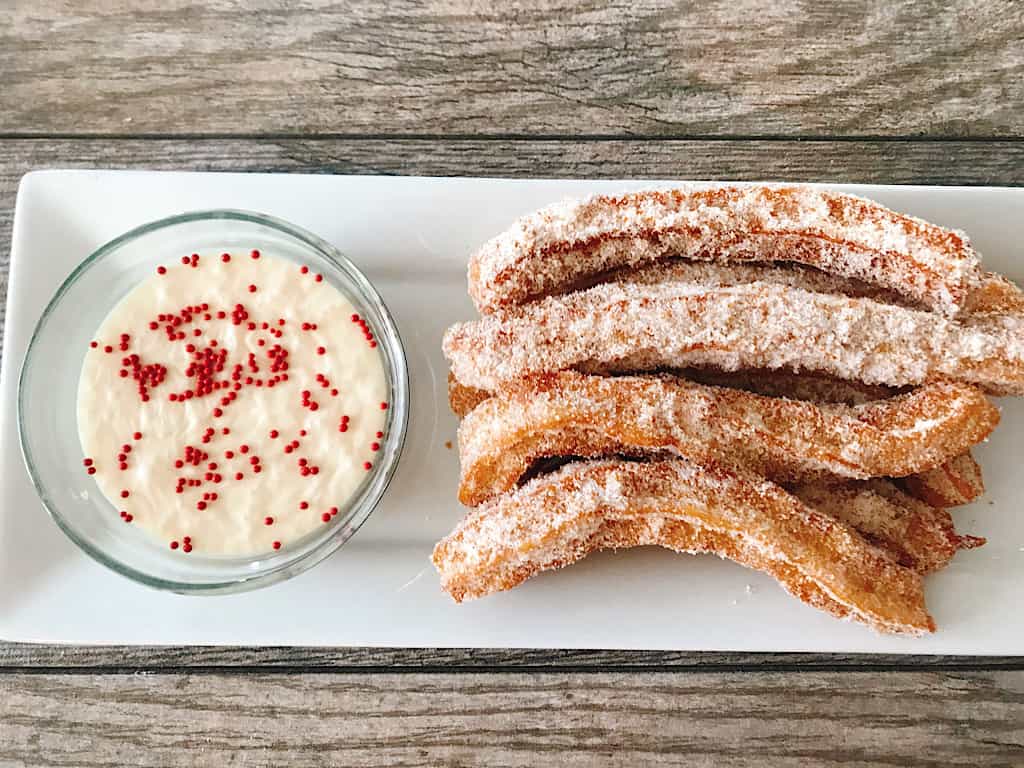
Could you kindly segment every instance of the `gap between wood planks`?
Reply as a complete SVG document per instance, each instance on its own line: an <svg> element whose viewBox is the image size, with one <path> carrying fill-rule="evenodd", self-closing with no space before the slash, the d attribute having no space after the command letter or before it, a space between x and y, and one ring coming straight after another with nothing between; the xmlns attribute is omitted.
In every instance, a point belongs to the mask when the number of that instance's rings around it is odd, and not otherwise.
<svg viewBox="0 0 1024 768"><path fill-rule="evenodd" d="M685 141L724 143L734 142L831 143L873 142L880 143L951 143L972 144L995 143L1024 143L1024 136L948 136L916 135L894 136L866 134L830 135L797 135L759 134L741 135L695 134L662 135L624 134L464 133L443 134L421 133L370 133L322 132L310 134L282 132L250 133L210 133L198 132L133 134L129 133L79 132L0 132L0 141L74 140L167 141L229 140L276 141L300 140L305 141L353 141L514 142L612 142L623 141L659 143Z"/></svg>

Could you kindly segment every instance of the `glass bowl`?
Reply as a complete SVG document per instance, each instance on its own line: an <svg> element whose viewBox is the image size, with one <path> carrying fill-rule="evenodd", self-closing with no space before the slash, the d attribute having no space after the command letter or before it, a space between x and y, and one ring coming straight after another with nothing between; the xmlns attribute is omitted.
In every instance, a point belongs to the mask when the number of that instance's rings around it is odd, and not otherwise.
<svg viewBox="0 0 1024 768"><path fill-rule="evenodd" d="M270 216L237 210L207 210L170 217L140 226L100 247L76 268L51 299L34 331L20 375L18 397L18 421L23 458L41 500L60 529L90 557L124 576L151 587L187 594L234 593L268 585L303 572L339 549L370 515L384 493L396 469L407 429L409 388L406 358L395 323L376 290L360 271L334 247L306 231ZM137 526L126 525L90 476L81 471L82 455L77 426L76 398L80 371L92 336L112 308L134 287L152 274L158 264L175 262L183 253L253 250L308 266L341 291L374 326L389 389L386 435L377 462L333 522L278 551L256 556L178 555Z"/></svg>

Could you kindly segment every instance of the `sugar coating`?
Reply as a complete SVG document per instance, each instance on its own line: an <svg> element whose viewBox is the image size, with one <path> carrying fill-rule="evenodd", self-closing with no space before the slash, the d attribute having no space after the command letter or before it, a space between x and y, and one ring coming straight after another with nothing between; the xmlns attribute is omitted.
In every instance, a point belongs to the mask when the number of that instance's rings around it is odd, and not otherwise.
<svg viewBox="0 0 1024 768"><path fill-rule="evenodd" d="M492 391L526 376L572 368L596 372L649 371L669 367L709 366L731 371L747 368L816 372L864 383L906 387L945 377L978 385L992 394L1024 394L1024 333L997 325L961 323L930 313L862 298L812 292L800 288L763 282L714 288L683 282L637 284L624 282L593 286L586 290L493 313L474 322L454 324L445 335L443 346L457 380L466 385Z"/></svg>
<svg viewBox="0 0 1024 768"><path fill-rule="evenodd" d="M934 625L925 608L920 575L899 565L843 523L810 508L772 483L712 464L702 466L680 459L647 463L606 460L573 463L470 511L458 527L435 547L433 558L445 589L458 601L513 587L538 571L566 566L599 549L655 544L682 552L711 552L773 575L794 596L840 618L854 618L881 631L916 634L933 631Z"/></svg>
<svg viewBox="0 0 1024 768"><path fill-rule="evenodd" d="M567 372L539 379L484 402L467 416L458 430L462 474L460 501L471 506L513 487L537 459L564 456L595 457L617 454L639 456L668 451L700 462L711 458L777 481L791 481L825 475L862 478L905 475L935 467L985 438L998 422L998 411L974 386L938 382L894 398L853 407L840 404L821 404L766 397L746 392L702 385L674 377L594 377Z"/></svg>
<svg viewBox="0 0 1024 768"><path fill-rule="evenodd" d="M985 540L957 535L951 515L946 509L930 506L902 492L892 481L878 478L864 481L830 481L802 484L790 490L808 506L848 523L892 555L898 562L923 574L936 571L946 566L959 549L978 546Z"/></svg>
<svg viewBox="0 0 1024 768"><path fill-rule="evenodd" d="M979 258L965 234L897 213L863 198L805 186L754 185L643 191L616 196L602 195L556 203L519 219L506 231L484 244L469 260L469 293L482 313L555 292L583 278L617 268L640 265L672 256L724 262L789 261L816 266L827 272L855 278L886 288L952 317L966 304L971 290L980 280Z"/></svg>

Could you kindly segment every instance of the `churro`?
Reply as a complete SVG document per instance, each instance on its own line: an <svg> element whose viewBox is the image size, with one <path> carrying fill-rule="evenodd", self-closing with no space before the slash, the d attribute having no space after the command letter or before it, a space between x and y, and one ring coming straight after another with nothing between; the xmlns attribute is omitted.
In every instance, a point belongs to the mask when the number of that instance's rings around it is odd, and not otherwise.
<svg viewBox="0 0 1024 768"><path fill-rule="evenodd" d="M668 451L697 461L716 459L777 481L797 481L829 474L853 478L910 474L937 466L985 438L998 422L998 410L974 387L952 383L935 383L903 395L857 406L812 403L760 396L745 391L706 386L675 377L604 377L565 372L525 381L480 404L467 415L458 431L462 473L458 498L470 507L513 487L535 461L558 456L596 457L614 454L647 456Z"/></svg>
<svg viewBox="0 0 1024 768"><path fill-rule="evenodd" d="M810 508L774 484L718 466L702 466L680 459L650 463L607 461L574 463L538 478L470 512L454 531L435 546L433 557L443 587L457 602L512 588L539 571L570 565L595 550L654 544L681 552L711 552L774 576L786 590L804 602L840 618L853 618L883 632L917 634L934 631L934 624L925 607L920 574L898 564L843 523Z"/></svg>
<svg viewBox="0 0 1024 768"><path fill-rule="evenodd" d="M642 191L615 196L595 195L582 200L556 203L519 219L508 230L484 244L469 260L469 293L482 313L557 292L592 275L627 266L637 266L668 257L730 262L791 261L818 267L824 271L855 278L886 288L949 316L957 315L980 278L979 259L965 234L894 212L870 200L808 186L753 185Z"/></svg>
<svg viewBox="0 0 1024 768"><path fill-rule="evenodd" d="M865 299L810 292L802 289L759 282L737 286L707 289L683 283L598 285L573 294L548 298L449 328L442 345L457 379L465 385L492 391L527 376L573 368L591 372L607 373L706 366L728 370L759 368L823 373L842 379L902 387L946 378L976 384L992 394L1024 393L1024 334L1007 329L961 324L930 313Z"/></svg>

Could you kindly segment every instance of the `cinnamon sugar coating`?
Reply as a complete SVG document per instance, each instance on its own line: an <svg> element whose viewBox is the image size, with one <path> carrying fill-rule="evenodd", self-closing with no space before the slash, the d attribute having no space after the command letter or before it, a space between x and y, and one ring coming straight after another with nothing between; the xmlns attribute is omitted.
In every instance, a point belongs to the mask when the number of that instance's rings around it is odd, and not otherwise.
<svg viewBox="0 0 1024 768"><path fill-rule="evenodd" d="M469 260L469 292L480 312L488 312L563 290L565 286L619 267L635 267L668 257L727 262L791 261L818 267L823 271L854 278L888 289L951 317L966 304L970 290L980 281L979 259L965 234L891 211L874 201L809 186L755 185L642 191L615 196L599 195L556 203L516 220L509 229L484 244Z"/></svg>
<svg viewBox="0 0 1024 768"><path fill-rule="evenodd" d="M566 566L597 550L656 544L680 552L713 553L774 576L787 591L804 602L837 617L857 620L885 633L919 634L934 631L934 622L925 608L921 577L870 544L844 523L810 508L775 484L715 465L699 466L682 459L645 463L612 460L574 463L538 478L469 512L456 529L436 546L432 557L444 588L457 602L512 588L539 571Z"/></svg>
<svg viewBox="0 0 1024 768"><path fill-rule="evenodd" d="M959 549L979 547L986 541L982 538L957 534L952 518L946 509L933 507L900 491L891 481L880 479L863 481L822 481L800 485L789 490L810 507L837 518L854 528L870 541L891 554L900 564L924 574L939 570L947 565Z"/></svg>
<svg viewBox="0 0 1024 768"><path fill-rule="evenodd" d="M798 288L759 282L713 289L687 283L638 284L622 283L598 285L576 293L549 298L450 327L442 344L456 378L465 385L492 391L527 376L573 368L602 373L708 366L728 371L759 368L822 373L842 379L901 387L945 378L975 384L993 394L1024 393L1024 335L1014 329L954 322L935 314L861 298L811 292Z"/></svg>
<svg viewBox="0 0 1024 768"><path fill-rule="evenodd" d="M459 430L461 477L459 499L470 507L512 488L536 460L564 456L596 457L617 454L647 456L668 451L698 461L715 459L782 483L829 475L857 478L906 475L938 466L986 437L998 422L998 411L975 387L951 383L936 383L900 396L856 406L815 403L765 397L742 391L702 385L675 377L597 377L567 372L528 380L479 405L464 420Z"/></svg>

